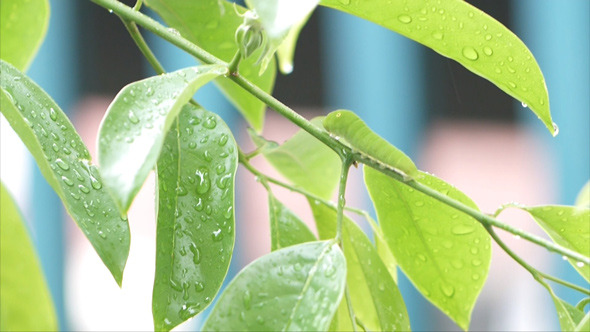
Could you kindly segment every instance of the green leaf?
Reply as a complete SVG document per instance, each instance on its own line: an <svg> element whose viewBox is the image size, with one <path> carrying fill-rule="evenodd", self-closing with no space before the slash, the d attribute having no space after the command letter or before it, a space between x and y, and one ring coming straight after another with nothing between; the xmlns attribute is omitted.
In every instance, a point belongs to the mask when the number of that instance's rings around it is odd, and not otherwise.
<svg viewBox="0 0 590 332"><path fill-rule="evenodd" d="M431 302L438 307L464 330L468 328L473 307L487 277L491 258L490 238L483 227L474 219L371 168L364 167L365 182L377 213L379 222L386 240L400 267L420 292ZM418 181L440 192L473 208L477 209L476 205L465 195L455 188L434 176L423 173Z"/></svg>
<svg viewBox="0 0 590 332"><path fill-rule="evenodd" d="M399 0L354 1L346 0L322 0L320 4L329 7L340 10L365 19L387 28L422 44L444 56L455 60L469 70L490 81L511 96L526 104L543 122L552 134L557 134L551 119L548 94L543 75L535 59L524 43L513 33L498 21L463 0L449 0L435 2L424 0L415 0L409 1Z"/></svg>
<svg viewBox="0 0 590 332"><path fill-rule="evenodd" d="M346 271L345 259L337 244L332 241L310 242L280 249L258 259L243 269L228 286L213 309L203 328L206 331L310 331L327 329L334 314L343 296Z"/></svg>
<svg viewBox="0 0 590 332"><path fill-rule="evenodd" d="M345 217L343 228L343 246L347 264L347 282L355 314L370 331L410 331L410 324L405 305L397 286L384 263L379 256L376 249L361 229L351 220ZM323 204L310 203L321 239L333 238L336 234L336 210Z"/></svg>
<svg viewBox="0 0 590 332"><path fill-rule="evenodd" d="M0 61L1 76L0 81L1 111L34 157L42 174L61 199L66 209L89 240L119 285L121 285L123 271L129 252L130 235L126 215L121 216L114 199L105 188L97 167L91 164L91 157L86 147L67 117L50 97L28 77L6 62Z"/></svg>
<svg viewBox="0 0 590 332"><path fill-rule="evenodd" d="M271 229L271 249L272 251L298 244L317 240L315 236L301 219L274 197L269 190L268 199L269 197L269 210Z"/></svg>
<svg viewBox="0 0 590 332"><path fill-rule="evenodd" d="M266 149L261 151L270 164L292 183L320 197L328 199L332 196L338 184L340 172L340 160L336 153L304 130L299 130L293 137L277 148L272 150ZM318 117L311 120L313 124L321 127L322 117ZM257 145L261 140L254 140Z"/></svg>
<svg viewBox="0 0 590 332"><path fill-rule="evenodd" d="M56 331L58 326L54 308L48 288L43 275L41 267L18 208L4 184L0 182L0 244L0 331Z"/></svg>
<svg viewBox="0 0 590 332"><path fill-rule="evenodd" d="M299 32L311 14L318 4L320 0L306 0L292 1L270 0L246 0L248 7L253 8L257 14L268 39L267 49L264 54L261 65L261 74L265 69L273 58L274 54L284 41L289 37L289 47L293 50ZM291 64L286 65L287 73L291 72L292 68L292 50L291 53ZM281 62L284 64L286 59Z"/></svg>
<svg viewBox="0 0 590 332"><path fill-rule="evenodd" d="M22 72L26 71L39 48L45 36L48 26L50 10L48 0L31 0L27 1L19 0L2 0L0 3L0 39L1 43L0 52L0 58L5 61L10 63Z"/></svg>
<svg viewBox="0 0 590 332"><path fill-rule="evenodd" d="M117 95L109 107L99 129L98 150L98 157L105 183L112 191L121 210L125 212L129 209L133 199L141 187L148 175L155 165L164 141L165 136L181 109L191 98L199 88L217 76L226 74L227 68L217 65L184 68L175 72L156 76L132 83L124 87Z"/></svg>
<svg viewBox="0 0 590 332"><path fill-rule="evenodd" d="M574 330L576 332L585 332L590 331L590 312L588 312L579 322Z"/></svg>
<svg viewBox="0 0 590 332"><path fill-rule="evenodd" d="M579 310L573 306L556 296L553 291L549 289L550 294L554 302L558 316L559 321L560 325L562 331L574 331L580 322L581 323L584 317L584 312Z"/></svg>
<svg viewBox="0 0 590 332"><path fill-rule="evenodd" d="M584 255L590 254L590 208L567 206L554 206L519 207L531 214L539 225L549 236L554 241L560 245ZM590 282L590 267L586 264L568 259L572 265L586 280Z"/></svg>
<svg viewBox="0 0 590 332"><path fill-rule="evenodd" d="M146 4L160 15L169 26L175 29L184 37L222 60L229 62L238 50L234 36L237 29L242 23L243 19L234 10L234 5L226 1L212 0L189 1L183 0L145 0ZM259 131L263 128L265 108L265 104L227 78L223 77L215 81L221 90L238 109L252 127ZM267 70L262 75L258 75L258 66L256 62L262 50L256 52L250 57L240 62L239 71L241 75L267 93L271 93L273 88L276 74L276 66L274 62L270 63ZM245 10L242 6L237 7Z"/></svg>
<svg viewBox="0 0 590 332"><path fill-rule="evenodd" d="M588 181L580 191L576 199L575 206L578 207L585 207L590 208L590 181Z"/></svg>
<svg viewBox="0 0 590 332"><path fill-rule="evenodd" d="M185 106L166 137L163 150L157 164L157 176L158 190L156 270L152 305L155 330L169 330L205 309L219 290L227 273L234 246L234 187L237 164L237 145L230 130L220 117L215 114L189 104Z"/></svg>
<svg viewBox="0 0 590 332"><path fill-rule="evenodd" d="M339 332L346 331L354 331L347 305L345 296L341 301L336 313L333 318L327 331ZM357 331L359 330L357 327Z"/></svg>

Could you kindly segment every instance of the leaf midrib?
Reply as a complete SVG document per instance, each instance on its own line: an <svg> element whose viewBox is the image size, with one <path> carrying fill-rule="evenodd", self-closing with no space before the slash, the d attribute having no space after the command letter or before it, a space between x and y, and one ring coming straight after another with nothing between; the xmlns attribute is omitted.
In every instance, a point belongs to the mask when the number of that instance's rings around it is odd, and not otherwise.
<svg viewBox="0 0 590 332"><path fill-rule="evenodd" d="M327 242L322 252L318 257L311 269L309 270L307 278L300 294L300 295L304 294L310 286L312 280L315 273L320 262L323 258L325 254L329 251L332 245L332 242ZM298 300L297 300L285 325L285 330L290 326L294 318L295 313L296 313L298 308L303 300L303 296L298 296Z"/></svg>

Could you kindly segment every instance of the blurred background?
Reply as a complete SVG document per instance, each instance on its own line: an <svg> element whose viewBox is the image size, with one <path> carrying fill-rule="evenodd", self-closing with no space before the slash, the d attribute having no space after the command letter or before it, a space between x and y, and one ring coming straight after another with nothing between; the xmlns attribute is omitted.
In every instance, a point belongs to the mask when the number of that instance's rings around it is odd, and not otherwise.
<svg viewBox="0 0 590 332"><path fill-rule="evenodd" d="M561 130L554 139L531 111L483 79L429 49L375 25L330 9L318 8L301 34L296 52L294 73L278 77L273 95L308 118L342 107L358 112L372 128L415 159L419 168L445 179L473 198L483 211L492 212L501 204L514 201L525 204L571 204L590 173L590 2L586 0L476 0L468 1L511 28L531 50L545 75L553 118ZM28 222L58 313L61 330L152 330L151 297L155 260L154 180L150 178L136 199L129 216L133 240L122 289L118 288L94 251L64 211L61 202L45 181L27 150L2 117L0 175L18 202ZM153 74L116 16L85 0L51 0L51 16L47 37L28 73L66 111L93 154L98 126L111 100L124 85ZM557 318L549 294L498 248L494 246L491 272L473 313L471 330L559 330ZM266 192L249 173L240 168L237 175L236 246L229 274L234 274L250 261L270 251ZM414 330L456 330L460 329L419 295L408 280L402 277L399 281ZM588 285L559 257L506 233L503 238L535 267L580 285ZM247 151L253 147L247 136L244 120L210 83L197 94L197 100L208 109L217 113L230 125L240 145ZM145 36L168 71L195 64L194 60L147 32ZM281 143L298 129L269 110L263 135ZM372 209L362 185L361 170L352 170L347 200L351 206ZM540 236L546 236L527 215L507 209L499 219ZM311 215L304 199L275 188L278 197L311 224ZM581 295L555 285L558 295L574 305ZM178 328L182 330L199 329L203 314ZM253 161L256 166L278 176L259 157Z"/></svg>

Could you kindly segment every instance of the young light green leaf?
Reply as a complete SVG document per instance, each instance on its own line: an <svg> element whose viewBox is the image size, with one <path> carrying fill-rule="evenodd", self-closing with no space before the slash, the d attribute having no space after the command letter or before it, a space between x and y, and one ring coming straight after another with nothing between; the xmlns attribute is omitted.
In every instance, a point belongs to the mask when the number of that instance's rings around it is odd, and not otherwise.
<svg viewBox="0 0 590 332"><path fill-rule="evenodd" d="M583 207L590 208L590 181L588 181L580 191L576 199L575 206L578 207Z"/></svg>
<svg viewBox="0 0 590 332"><path fill-rule="evenodd" d="M581 323L584 317L584 312L579 310L573 306L566 302L561 299L554 294L553 290L549 289L550 294L552 298L557 312L560 325L562 331L575 331L577 326Z"/></svg>
<svg viewBox="0 0 590 332"><path fill-rule="evenodd" d="M184 37L222 60L229 62L238 51L238 47L235 41L235 34L238 27L242 24L243 20L234 10L234 4L226 1L210 0L189 1L183 0L144 0L146 4L160 15L168 25L176 30ZM247 92L227 78L219 78L215 82L221 90L238 109L243 115L250 125L259 131L263 128L265 109L265 104ZM274 62L270 63L267 69L263 74L259 76L257 60L263 50L259 50L249 57L240 62L239 70L240 76L244 77L267 93L271 93L273 88L276 74L276 66ZM242 7L236 5L242 11L246 10Z"/></svg>
<svg viewBox="0 0 590 332"><path fill-rule="evenodd" d="M157 164L158 188L156 269L153 294L152 310L156 330L169 330L205 309L219 290L227 273L234 246L234 185L237 166L237 146L230 130L220 117L203 109L187 104L182 110L166 137L163 149Z"/></svg>
<svg viewBox="0 0 590 332"><path fill-rule="evenodd" d="M47 0L32 0L27 1L17 0L2 0L0 3L0 38L1 42L0 53L0 58L5 61L10 63L22 72L26 71L43 40L47 30L49 19L50 8Z"/></svg>
<svg viewBox="0 0 590 332"><path fill-rule="evenodd" d="M365 122L352 111L344 110L339 110L331 112L324 120L323 124L326 130L331 133L342 139L356 152L365 155L369 158L378 162L384 167L392 169L406 178L411 178L416 177L419 173L417 168L411 159L401 151L374 132L367 126Z"/></svg>
<svg viewBox="0 0 590 332"><path fill-rule="evenodd" d="M98 142L98 157L105 183L115 196L120 209L125 213L129 208L133 199L141 187L148 175L155 165L164 141L165 136L181 109L191 98L199 88L213 79L228 72L225 67L217 65L184 68L175 72L156 76L132 83L124 87L117 95L109 107L100 126Z"/></svg>
<svg viewBox="0 0 590 332"><path fill-rule="evenodd" d="M61 199L66 209L89 240L119 285L121 284L123 271L129 251L130 235L126 216L120 214L114 199L104 187L103 182L96 166L92 165L89 152L67 117L53 100L35 83L11 65L0 60L1 77L0 86L1 111L34 157L42 174Z"/></svg>
<svg viewBox="0 0 590 332"><path fill-rule="evenodd" d="M435 3L427 0L414 0L410 1L396 0L358 1L322 0L320 4L346 12L373 22L407 37L424 45L444 56L455 60L469 70L490 81L508 94L525 104L539 117L553 135L557 134L551 119L548 94L543 75L533 55L518 37L498 21L463 0L448 0Z"/></svg>
<svg viewBox="0 0 590 332"><path fill-rule="evenodd" d="M298 32L306 21L319 2L319 0L306 0L292 1L270 0L246 0L248 7L254 9L265 31L268 38L268 45L262 60L260 72L263 73L270 62L273 58L274 54L289 35L292 30L296 34L291 36L290 44L294 46ZM290 69L287 65L288 72L292 71L292 64Z"/></svg>
<svg viewBox="0 0 590 332"><path fill-rule="evenodd" d="M361 229L351 220L345 217L343 228L343 248L347 266L347 282L355 315L362 321L366 328L372 331L410 331L410 324L405 305L397 286L384 263L379 256L376 249ZM311 207L321 239L333 238L336 234L336 210L323 204L317 204L310 202Z"/></svg>
<svg viewBox="0 0 590 332"><path fill-rule="evenodd" d="M269 210L271 229L271 250L273 251L293 245L317 240L315 236L301 219L274 197L270 191L268 195L269 201Z"/></svg>
<svg viewBox="0 0 590 332"><path fill-rule="evenodd" d="M297 24L293 26L287 35L284 40L279 46L277 50L277 55L279 66L280 71L284 74L290 74L293 70L293 60L295 52L296 45L301 31L311 16L311 12L309 15L302 20Z"/></svg>
<svg viewBox="0 0 590 332"><path fill-rule="evenodd" d="M263 150L262 153L272 166L291 182L300 187L322 198L330 199L334 192L338 184L339 178L340 160L336 154L328 147L312 136L304 130L299 130L296 134L278 148ZM323 117L312 118L312 123L320 127ZM260 140L255 140L256 145L260 143Z"/></svg>
<svg viewBox="0 0 590 332"><path fill-rule="evenodd" d="M345 284L346 268L345 259L337 244L331 241L305 243L277 250L256 260L241 271L227 287L220 297L202 330L209 331L318 331L326 330L342 298Z"/></svg>
<svg viewBox="0 0 590 332"><path fill-rule="evenodd" d="M519 207L533 216L535 220L554 242L560 245L584 255L590 254L590 208L585 207L563 206L538 206L534 207ZM569 261L573 266L586 280L590 282L590 266L581 262L570 260Z"/></svg>
<svg viewBox="0 0 590 332"><path fill-rule="evenodd" d="M431 302L438 307L464 330L468 328L472 309L487 277L491 258L490 239L485 230L476 220L371 168L364 167L365 182L376 211L384 236L400 267L420 292ZM452 186L433 176L423 173L418 181L473 208L478 208L468 197Z"/></svg>
<svg viewBox="0 0 590 332"><path fill-rule="evenodd" d="M0 244L0 331L56 331L58 326L54 308L48 288L43 275L42 270L18 208L4 184L0 182Z"/></svg>

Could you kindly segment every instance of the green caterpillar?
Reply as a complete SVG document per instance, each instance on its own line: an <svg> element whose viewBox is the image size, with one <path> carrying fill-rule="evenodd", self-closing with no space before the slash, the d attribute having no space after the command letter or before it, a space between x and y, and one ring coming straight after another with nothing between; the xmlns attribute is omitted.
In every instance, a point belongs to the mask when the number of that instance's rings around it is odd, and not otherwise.
<svg viewBox="0 0 590 332"><path fill-rule="evenodd" d="M329 132L345 140L353 150L377 162L383 167L391 169L396 172L401 174L405 179L414 179L420 174L417 168L411 159L405 154L370 129L356 114L351 111L345 110L339 110L331 112L324 120L323 123L324 128Z"/></svg>

